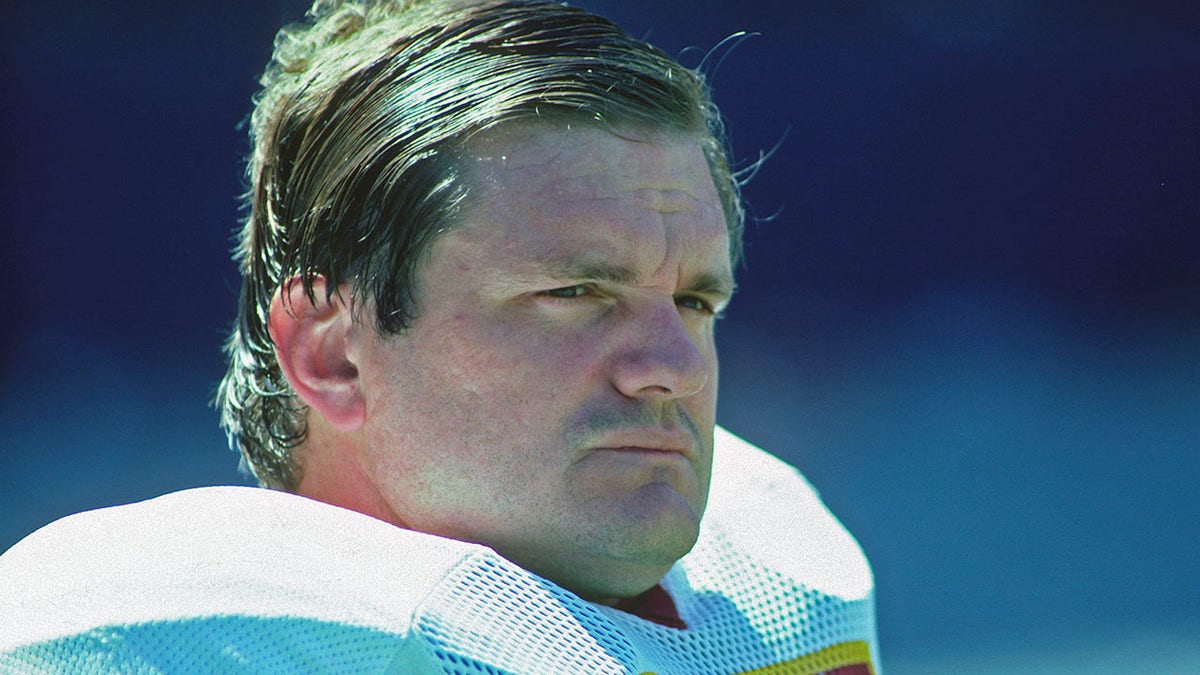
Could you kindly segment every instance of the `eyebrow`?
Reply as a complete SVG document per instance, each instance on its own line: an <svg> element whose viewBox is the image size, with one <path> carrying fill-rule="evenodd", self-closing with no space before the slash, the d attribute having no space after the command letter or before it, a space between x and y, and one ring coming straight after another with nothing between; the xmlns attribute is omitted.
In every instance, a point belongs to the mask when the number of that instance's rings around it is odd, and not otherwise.
<svg viewBox="0 0 1200 675"><path fill-rule="evenodd" d="M730 276L716 274L704 273L697 276L688 286L686 290L725 298L731 298L736 290L736 283Z"/></svg>
<svg viewBox="0 0 1200 675"><path fill-rule="evenodd" d="M627 266L583 258L575 258L567 260L557 260L543 261L545 272L554 278L575 281L581 280L606 282L615 284L634 285L641 279L640 275ZM725 298L731 298L736 289L736 284L730 275L706 272L694 276L683 290Z"/></svg>

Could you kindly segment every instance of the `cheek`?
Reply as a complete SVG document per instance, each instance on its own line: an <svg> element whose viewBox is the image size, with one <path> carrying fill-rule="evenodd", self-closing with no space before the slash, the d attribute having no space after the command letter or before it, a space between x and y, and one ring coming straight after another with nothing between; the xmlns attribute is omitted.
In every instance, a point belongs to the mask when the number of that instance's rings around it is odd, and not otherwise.
<svg viewBox="0 0 1200 675"><path fill-rule="evenodd" d="M528 435L550 426L558 428L577 406L594 394L603 371L601 341L595 338L533 325L498 321L472 321L456 317L421 346L420 359L426 364L425 393L437 404L427 413L435 418L433 425L449 421L458 432L491 443L514 444L514 435Z"/></svg>
<svg viewBox="0 0 1200 675"><path fill-rule="evenodd" d="M465 382L489 383L502 389L516 388L565 387L570 382L587 380L602 371L603 362L603 337L594 331L574 330L568 327L543 325L534 320L494 321L478 323L458 319L447 334L445 359L454 365L453 373Z"/></svg>

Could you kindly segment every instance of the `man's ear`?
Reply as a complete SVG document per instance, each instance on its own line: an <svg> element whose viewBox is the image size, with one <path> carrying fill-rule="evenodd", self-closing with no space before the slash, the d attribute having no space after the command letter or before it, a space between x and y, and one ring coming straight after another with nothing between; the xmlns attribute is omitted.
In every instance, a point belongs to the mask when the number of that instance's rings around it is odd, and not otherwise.
<svg viewBox="0 0 1200 675"><path fill-rule="evenodd" d="M275 354L283 373L297 395L314 411L318 413L336 429L344 432L356 430L365 421L365 403L360 386L358 368L352 358L352 342L358 334L350 306L338 288L327 300L326 280L318 275L312 282L312 298L306 293L299 277L294 277L283 284L273 297L269 312L268 329L275 347Z"/></svg>

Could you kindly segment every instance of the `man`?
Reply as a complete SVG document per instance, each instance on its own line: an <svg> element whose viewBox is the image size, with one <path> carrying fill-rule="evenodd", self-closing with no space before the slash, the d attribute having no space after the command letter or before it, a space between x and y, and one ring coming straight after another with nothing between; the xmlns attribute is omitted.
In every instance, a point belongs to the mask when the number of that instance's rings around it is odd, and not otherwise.
<svg viewBox="0 0 1200 675"><path fill-rule="evenodd" d="M743 215L715 109L699 76L594 15L547 1L419 1L390 3L317 2L308 25L282 30L251 121L249 216L241 237L242 301L220 397L223 422L265 489L207 488L65 519L32 535L0 559L0 587L22 589L0 598L0 664L10 669L107 671L348 670L467 673L657 672L661 673L878 672L871 575L857 546L794 470L716 427L717 362L713 322L732 297Z"/></svg>

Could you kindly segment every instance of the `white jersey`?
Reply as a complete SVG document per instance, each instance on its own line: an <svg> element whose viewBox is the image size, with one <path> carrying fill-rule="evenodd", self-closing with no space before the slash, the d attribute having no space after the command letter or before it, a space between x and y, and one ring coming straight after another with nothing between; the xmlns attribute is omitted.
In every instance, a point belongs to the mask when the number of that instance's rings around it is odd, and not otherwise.
<svg viewBox="0 0 1200 675"><path fill-rule="evenodd" d="M879 673L872 575L860 548L795 469L718 428L711 495L697 545L661 581L687 628L667 627L581 598L515 565L485 547L401 529L368 516L282 492L246 487L217 487L186 490L141 503L78 514L43 527L0 556L0 672L126 673L351 672L438 673L461 675L548 673L697 674Z"/></svg>

